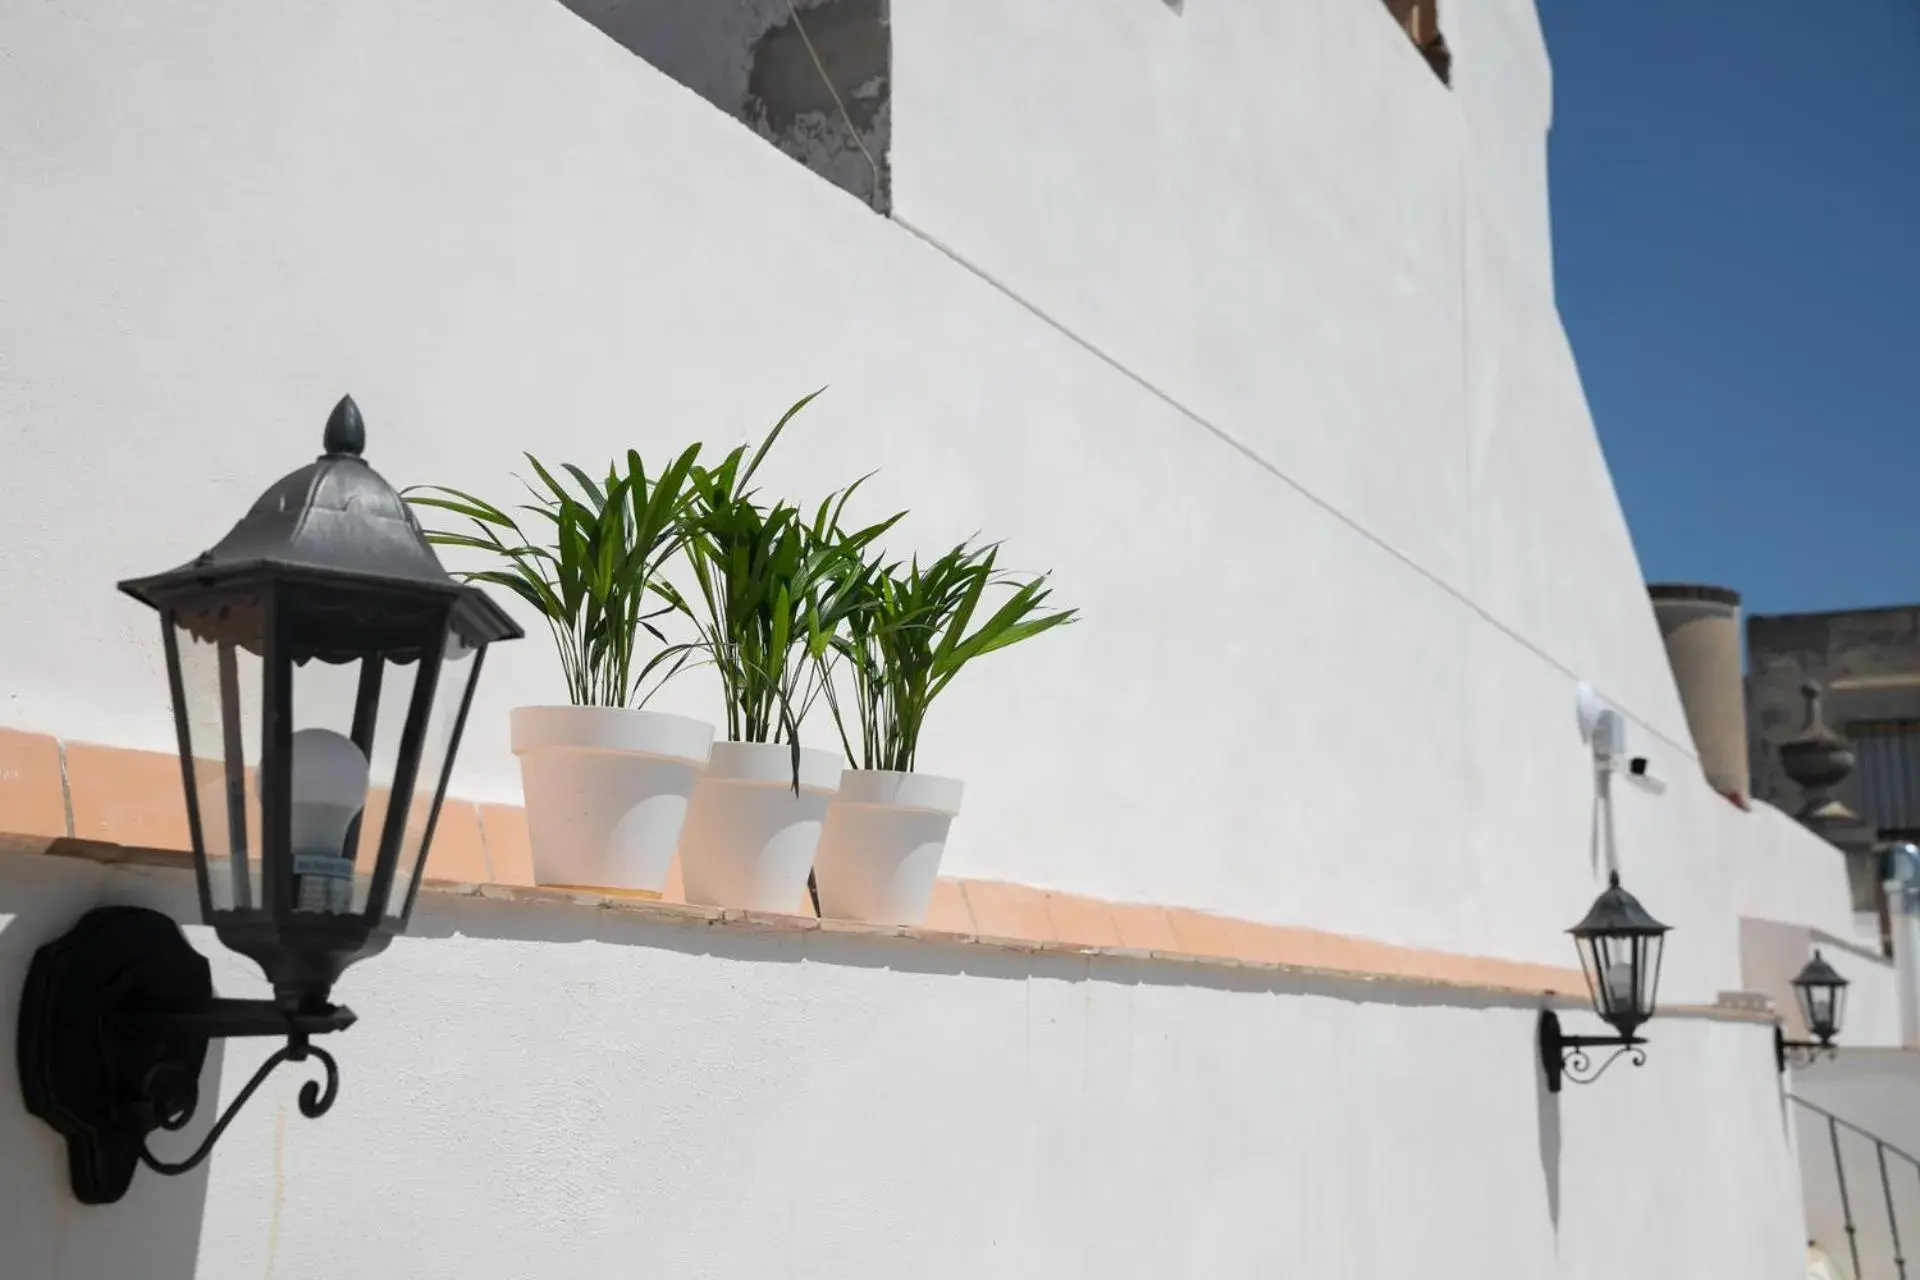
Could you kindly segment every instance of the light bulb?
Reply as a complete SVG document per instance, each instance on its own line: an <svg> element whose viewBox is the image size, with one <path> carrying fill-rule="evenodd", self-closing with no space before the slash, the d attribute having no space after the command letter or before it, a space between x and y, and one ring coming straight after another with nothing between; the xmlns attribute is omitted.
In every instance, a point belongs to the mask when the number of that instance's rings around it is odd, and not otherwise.
<svg viewBox="0 0 1920 1280"><path fill-rule="evenodd" d="M365 805L369 782L369 763L351 739L325 728L308 728L294 733L291 738L291 839L297 910L343 913L352 910L353 852L344 848L348 830Z"/></svg>
<svg viewBox="0 0 1920 1280"><path fill-rule="evenodd" d="M1605 982L1611 1008L1618 1009L1631 1009L1635 1002L1634 968L1629 961L1619 961L1606 969Z"/></svg>

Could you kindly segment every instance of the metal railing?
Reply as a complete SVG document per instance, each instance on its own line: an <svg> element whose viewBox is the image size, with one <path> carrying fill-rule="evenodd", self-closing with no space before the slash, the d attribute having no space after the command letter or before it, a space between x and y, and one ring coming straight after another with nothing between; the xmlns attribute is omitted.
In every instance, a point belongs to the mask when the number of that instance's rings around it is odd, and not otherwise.
<svg viewBox="0 0 1920 1280"><path fill-rule="evenodd" d="M1889 1173L1888 1155L1905 1164L1913 1171L1912 1186L1916 1195L1920 1197L1920 1158L1892 1145L1874 1134L1805 1099L1787 1094L1792 1103L1825 1120L1854 1280L1869 1280L1862 1269L1860 1248L1839 1133L1844 1129L1872 1143L1881 1188L1892 1261L1898 1280L1907 1280L1906 1262L1903 1253L1895 1204L1894 1183Z"/></svg>

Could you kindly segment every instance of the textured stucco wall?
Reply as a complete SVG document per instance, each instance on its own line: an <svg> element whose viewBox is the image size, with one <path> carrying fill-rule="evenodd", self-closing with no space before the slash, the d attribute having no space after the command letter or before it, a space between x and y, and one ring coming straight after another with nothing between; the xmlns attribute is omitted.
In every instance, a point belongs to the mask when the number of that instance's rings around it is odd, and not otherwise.
<svg viewBox="0 0 1920 1280"><path fill-rule="evenodd" d="M1373 1276L1579 1278L1643 1275L1785 1280L1801 1274L1796 1188L1765 1025L1675 1019L1656 1027L1650 1060L1553 1097L1540 1087L1531 1008L1451 1003L1412 991L1057 957L980 956L794 935L741 936L636 923L605 911L430 902L407 937L340 985L361 1021L328 1043L342 1063L342 1093L329 1115L309 1122L293 1106L300 1076L283 1068L232 1125L206 1170L171 1181L143 1172L119 1206L85 1210L68 1199L55 1135L0 1096L0 1231L7 1275L41 1280L398 1277L876 1278ZM192 910L184 874L119 871L38 856L0 860L0 1057L12 1060L16 992L30 951L101 899ZM184 1150L267 1050L237 1042L210 1063L201 1120L161 1148ZM256 994L257 979L195 927L223 993Z"/></svg>
<svg viewBox="0 0 1920 1280"><path fill-rule="evenodd" d="M832 384L768 464L767 489L809 499L872 469L864 510L913 509L893 545L935 549L979 530L1007 540L1012 565L1051 569L1084 623L988 661L937 708L922 759L969 784L949 869L1115 898L1181 904L1422 946L1565 964L1565 935L1603 881L1588 755L1575 727L1574 688L1584 678L1633 716L1633 744L1673 786L1661 799L1621 789L1618 849L1631 886L1674 927L1667 994L1702 1002L1739 983L1739 913L1845 930L1845 890L1817 841L1717 799L1704 786L1551 293L1543 169L1550 80L1532 9L1508 0L1447 14L1457 88L1443 88L1380 5L1343 0L1257 5L930 0L894 17L899 223L878 218L550 0L153 1L137 6L0 8L0 441L0 586L29 623L0 629L0 722L75 738L170 749L156 629L110 582L190 557L316 445L322 416L344 389L368 412L371 459L396 483L439 481L505 495L521 448L590 464L629 444L655 457L696 437L722 448L757 434L801 392ZM468 796L518 798L506 712L560 692L547 646L531 639L490 660L456 784ZM713 716L713 684L698 673L656 705Z"/></svg>

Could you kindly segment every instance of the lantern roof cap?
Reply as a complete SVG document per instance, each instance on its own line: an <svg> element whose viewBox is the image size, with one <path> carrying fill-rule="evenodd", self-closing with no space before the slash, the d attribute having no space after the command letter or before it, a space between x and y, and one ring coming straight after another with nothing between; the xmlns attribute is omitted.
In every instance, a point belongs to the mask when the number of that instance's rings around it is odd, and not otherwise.
<svg viewBox="0 0 1920 1280"><path fill-rule="evenodd" d="M1609 886L1596 900L1583 920L1567 931L1577 938L1601 936L1654 936L1664 934L1670 928L1652 917L1632 894L1621 886L1618 871L1611 871L1609 877Z"/></svg>
<svg viewBox="0 0 1920 1280"><path fill-rule="evenodd" d="M483 593L459 583L442 567L411 509L402 496L363 459L366 430L360 410L349 395L336 404L323 431L323 454L272 484L224 538L190 562L158 575L121 582L121 590L159 610L181 592L257 575L275 578L313 578L377 588L465 597L470 622L486 640L519 637L522 629Z"/></svg>
<svg viewBox="0 0 1920 1280"><path fill-rule="evenodd" d="M1802 987L1842 987L1850 985L1849 981L1826 961L1817 947L1813 956L1793 980L1791 985Z"/></svg>

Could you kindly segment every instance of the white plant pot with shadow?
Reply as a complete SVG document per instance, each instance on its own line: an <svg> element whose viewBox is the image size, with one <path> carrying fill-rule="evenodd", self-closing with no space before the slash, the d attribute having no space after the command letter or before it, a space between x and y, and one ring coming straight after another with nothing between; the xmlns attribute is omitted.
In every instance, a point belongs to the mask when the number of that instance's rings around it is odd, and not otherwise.
<svg viewBox="0 0 1920 1280"><path fill-rule="evenodd" d="M520 762L534 876L537 884L641 891L657 894L664 889L698 781L709 759L714 731L709 723L685 717L625 708L532 705L511 712L511 746Z"/></svg>
<svg viewBox="0 0 1920 1280"><path fill-rule="evenodd" d="M680 848L685 893L688 903L791 914L801 909L827 811L841 781L842 764L838 753L809 749L800 750L798 788L795 784L793 750L790 745L725 741L713 744L710 765L697 784Z"/></svg>
<svg viewBox="0 0 1920 1280"><path fill-rule="evenodd" d="M952 822L960 809L964 786L960 780L917 773L880 770L848 770L827 814L815 869L822 916L878 923L920 925L925 921Z"/></svg>

